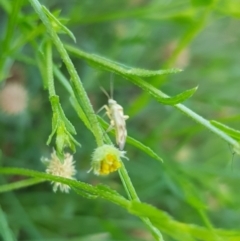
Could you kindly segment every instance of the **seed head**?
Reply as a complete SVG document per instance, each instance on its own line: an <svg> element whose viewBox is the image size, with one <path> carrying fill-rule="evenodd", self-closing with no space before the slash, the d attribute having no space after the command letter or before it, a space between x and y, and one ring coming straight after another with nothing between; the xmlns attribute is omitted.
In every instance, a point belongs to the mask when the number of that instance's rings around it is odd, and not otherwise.
<svg viewBox="0 0 240 241"><path fill-rule="evenodd" d="M71 179L75 179L72 177L76 174L76 170L74 164L73 157L71 154L67 153L64 154L64 158L63 162L60 161L56 154L56 151L54 150L51 155L51 159L46 159L46 157L43 161L47 166L46 173L62 177ZM59 188L61 192L69 193L70 188L67 184L63 184L59 182L51 182L53 185L53 191L56 192L58 188Z"/></svg>

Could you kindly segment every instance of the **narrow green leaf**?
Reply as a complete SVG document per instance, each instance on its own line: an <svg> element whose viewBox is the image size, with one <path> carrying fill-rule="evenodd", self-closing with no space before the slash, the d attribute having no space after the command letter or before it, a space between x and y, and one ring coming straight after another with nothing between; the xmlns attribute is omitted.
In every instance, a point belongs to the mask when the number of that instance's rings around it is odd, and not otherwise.
<svg viewBox="0 0 240 241"><path fill-rule="evenodd" d="M1 207L0 205L0 237L4 238L1 240L6 241L16 241L16 239L15 239L11 230L8 224L8 222L6 216Z"/></svg>
<svg viewBox="0 0 240 241"><path fill-rule="evenodd" d="M58 157L63 164L64 160L64 149L66 145L66 144L70 144L68 142L68 136L66 132L65 127L63 124L60 124L57 129L56 136L56 153Z"/></svg>
<svg viewBox="0 0 240 241"><path fill-rule="evenodd" d="M126 207L128 202L124 197L118 195L114 195L113 192L107 192L107 193L99 189L98 188L86 183L72 179L70 179L41 172L21 168L17 168L3 167L5 168L0 167L0 173L3 174L8 175L15 174L32 177L38 178L50 181L63 183L68 185L73 188L81 189L83 191L93 195L98 195L102 198L104 198L119 205L124 206Z"/></svg>
<svg viewBox="0 0 240 241"><path fill-rule="evenodd" d="M147 82L137 77L133 77L129 79L141 88L146 91L159 102L166 105L175 105L183 102L192 96L196 91L198 87L193 88L185 91L175 96L171 97L164 95L167 97L163 97L163 93L159 90Z"/></svg>
<svg viewBox="0 0 240 241"><path fill-rule="evenodd" d="M180 71L179 69L175 69L152 71L136 69L124 66L125 65L120 64L94 54L90 54L78 49L68 45L65 45L67 50L76 56L84 59L98 67L116 73L129 80L141 88L146 91L152 96L159 102L166 105L175 105L184 101L189 98L194 94L198 87L192 88L194 89L187 90L175 96L171 97L164 94L159 90L149 83L138 77L139 76L149 77L152 76L160 75L168 73L175 73Z"/></svg>
<svg viewBox="0 0 240 241"><path fill-rule="evenodd" d="M37 184L46 181L38 178L30 178L32 179L23 180L7 184L1 185L0 188L0 193L1 193L14 190L18 189L23 188Z"/></svg>
<svg viewBox="0 0 240 241"><path fill-rule="evenodd" d="M91 131L92 131L92 129L89 121L81 106L79 104L76 98L69 82L59 69L55 66L54 67L54 73L55 75L63 86L65 87L71 96L70 98L70 102L73 107L77 113L79 117L83 122L87 128Z"/></svg>
<svg viewBox="0 0 240 241"><path fill-rule="evenodd" d="M103 184L98 184L96 187L97 189L105 192L108 192L121 197L121 195L116 191L112 189L108 186Z"/></svg>
<svg viewBox="0 0 240 241"><path fill-rule="evenodd" d="M60 82L65 88L69 93L72 96L74 96L74 93L68 79L65 77L56 65L55 66L54 64L53 69L54 74Z"/></svg>
<svg viewBox="0 0 240 241"><path fill-rule="evenodd" d="M73 40L76 44L76 39L73 33L65 26L49 11L46 7L42 5L42 8L44 12L49 18L52 21L59 27L68 35L69 35L69 37L73 39Z"/></svg>
<svg viewBox="0 0 240 241"><path fill-rule="evenodd" d="M150 77L163 75L168 74L177 73L183 71L180 69L173 69L157 70L148 70L136 68L132 68L127 70L126 69L126 74L130 76L146 77Z"/></svg>
<svg viewBox="0 0 240 241"><path fill-rule="evenodd" d="M128 135L126 142L137 148L141 150L147 154L151 157L161 162L163 162L163 159L158 155L149 147L145 145L137 140L129 136Z"/></svg>
<svg viewBox="0 0 240 241"><path fill-rule="evenodd" d="M184 191L185 196L185 200L193 207L197 210L204 210L208 208L202 199L200 193L196 190L195 186L188 182L190 180L185 180L181 179L180 181L182 188Z"/></svg>
<svg viewBox="0 0 240 241"><path fill-rule="evenodd" d="M240 140L240 131L230 127L214 120L211 120L210 123L214 126L221 130L232 137L237 140Z"/></svg>
<svg viewBox="0 0 240 241"><path fill-rule="evenodd" d="M75 128L72 124L67 118L59 102L58 106L58 110L59 110L60 117L64 123L66 127L67 131L75 135L77 134Z"/></svg>
<svg viewBox="0 0 240 241"><path fill-rule="evenodd" d="M90 199L94 199L98 198L98 195L94 195L81 190L76 188L73 188L74 191L79 195L85 198Z"/></svg>
<svg viewBox="0 0 240 241"><path fill-rule="evenodd" d="M36 57L37 64L40 71L40 73L42 77L44 89L47 89L48 87L48 78L47 76L45 63L46 61L44 54L40 51L38 51Z"/></svg>
<svg viewBox="0 0 240 241"><path fill-rule="evenodd" d="M0 3L0 7L1 5L2 9L5 9L3 10L9 14L10 13L12 8L11 3L7 0L1 0Z"/></svg>
<svg viewBox="0 0 240 241"><path fill-rule="evenodd" d="M14 60L10 57L8 53L11 48L12 42L13 44L13 39L15 31L15 29L18 24L18 22L23 2L23 0L18 0L9 8L8 4L4 4L4 1L3 4L8 12L11 8L11 12L9 12L7 24L4 35L1 38L2 40L0 44L0 53L1 51L0 58L0 82L9 77L9 72Z"/></svg>
<svg viewBox="0 0 240 241"><path fill-rule="evenodd" d="M74 146L71 147L72 151L73 149L75 153L75 147L76 144L77 146L81 147L81 145L68 131L68 135L71 142L71 146L72 145ZM75 144L75 145L74 145L72 144Z"/></svg>
<svg viewBox="0 0 240 241"><path fill-rule="evenodd" d="M118 69L118 70L126 75L130 76L143 77L151 77L169 74L177 73L182 71L181 69L175 68L159 70L149 70L137 68L130 67L118 62L93 54L89 54L80 50L82 54L83 57L89 57L87 58L89 62L89 63L99 68L105 68L109 70L114 69Z"/></svg>
<svg viewBox="0 0 240 241"><path fill-rule="evenodd" d="M47 142L45 143L48 145L49 145L53 137L57 130L58 126L57 119L56 120L56 116L57 115L53 114L52 123L52 131L48 138Z"/></svg>
<svg viewBox="0 0 240 241"><path fill-rule="evenodd" d="M148 217L155 227L166 233L171 237L172 237L176 240L183 241L181 240L188 241L194 241L194 240L191 236L187 231L187 230L180 229L179 227L177 228L174 226L175 222L168 214L162 211L161 211L154 207L150 205L132 201L130 206L129 207L129 212L139 216L143 216Z"/></svg>
<svg viewBox="0 0 240 241"><path fill-rule="evenodd" d="M89 121L80 105L78 103L76 99L74 98L76 97L70 97L70 102L77 113L79 117L83 122L87 128L91 131L92 131L92 129L90 125Z"/></svg>
<svg viewBox="0 0 240 241"><path fill-rule="evenodd" d="M148 204L142 203L140 203L136 201L131 201L129 207L128 205L128 210L132 213L136 214L140 216L144 216L148 217L152 219L158 219L163 225L168 223L172 221L173 220L168 214L164 212L159 210L153 206Z"/></svg>
<svg viewBox="0 0 240 241"><path fill-rule="evenodd" d="M126 142L132 145L141 150L153 158L159 161L163 162L162 158L157 155L152 149L140 142L133 138L129 136L128 136L126 140ZM106 129L108 126L107 122L106 122L99 116L98 115L98 119L102 126ZM109 131L113 134L114 133L113 129L112 131Z"/></svg>
<svg viewBox="0 0 240 241"><path fill-rule="evenodd" d="M132 200L128 208L129 212L138 216L148 217L153 224L159 229L160 229L171 237L175 240L182 241L193 241L197 240L208 241L217 241L221 240L228 241L236 241L240 238L240 233L232 231L226 230L217 229L211 230L207 228L195 225L184 223L179 222L173 219L170 215L148 204L136 202Z"/></svg>
<svg viewBox="0 0 240 241"><path fill-rule="evenodd" d="M150 70L135 68L128 66L97 55L88 53L69 45L65 45L66 49L70 51L71 53L88 61L95 66L101 68L121 74L123 74L127 76L148 77L158 76L166 74L170 74L175 73L183 71L179 69L175 69L155 70Z"/></svg>
<svg viewBox="0 0 240 241"><path fill-rule="evenodd" d="M179 222L175 220L169 215L165 212L158 209L150 205L136 201L128 201L123 197L118 195L112 194L115 192L102 190L102 188L95 187L86 183L74 180L52 175L45 173L19 168L14 168L0 167L0 173L6 175L15 174L34 177L39 178L50 181L60 182L66 184L70 186L74 189L79 189L91 195L96 195L123 207L133 214L140 217L148 217L157 228L162 230L170 236L177 240L181 241L183 240L190 241L195 240L210 241L221 240L216 235L220 237L225 241L236 241L240 239L240 232L228 230L214 229L214 233L210 230L206 228L195 225L184 223Z"/></svg>
<svg viewBox="0 0 240 241"><path fill-rule="evenodd" d="M76 134L76 132L75 128L67 118L65 115L64 111L63 111L59 100L59 96L55 95L53 96L51 96L50 99L52 105L53 111L57 116L57 118L58 118L65 124L67 131L68 131L73 134Z"/></svg>

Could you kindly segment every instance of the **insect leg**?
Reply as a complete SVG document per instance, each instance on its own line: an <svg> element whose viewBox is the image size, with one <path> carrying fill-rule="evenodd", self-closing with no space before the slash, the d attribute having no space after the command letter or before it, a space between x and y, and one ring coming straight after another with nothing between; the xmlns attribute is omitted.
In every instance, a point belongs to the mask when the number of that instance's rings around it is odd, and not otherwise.
<svg viewBox="0 0 240 241"><path fill-rule="evenodd" d="M114 122L111 121L109 127L108 126L107 130L103 131L103 138L104 136L104 135L108 134L106 133L110 131L114 128Z"/></svg>
<svg viewBox="0 0 240 241"><path fill-rule="evenodd" d="M110 108L106 105L102 106L106 109L106 113L110 120L112 120L111 113L111 112Z"/></svg>
<svg viewBox="0 0 240 241"><path fill-rule="evenodd" d="M106 105L103 106L96 112L97 114L103 110L104 109L106 109Z"/></svg>

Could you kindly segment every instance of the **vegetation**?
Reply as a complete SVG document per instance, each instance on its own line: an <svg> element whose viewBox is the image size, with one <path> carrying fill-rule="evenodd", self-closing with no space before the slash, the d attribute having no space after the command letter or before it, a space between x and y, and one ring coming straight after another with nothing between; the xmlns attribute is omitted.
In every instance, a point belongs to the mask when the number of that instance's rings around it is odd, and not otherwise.
<svg viewBox="0 0 240 241"><path fill-rule="evenodd" d="M238 124L240 120L238 79L240 74L238 63L240 39L239 23L240 3L236 0L184 0L174 1L166 0L90 1L0 0L0 54L0 149L0 240L7 241L97 241L144 240L173 241L240 241L240 211L239 173L240 135ZM124 150L119 150L115 138L117 128L116 121L113 130L107 132L110 122L109 118L97 110L108 103L107 98L101 91L102 85L123 108L124 114L131 117L125 121L128 134Z"/></svg>

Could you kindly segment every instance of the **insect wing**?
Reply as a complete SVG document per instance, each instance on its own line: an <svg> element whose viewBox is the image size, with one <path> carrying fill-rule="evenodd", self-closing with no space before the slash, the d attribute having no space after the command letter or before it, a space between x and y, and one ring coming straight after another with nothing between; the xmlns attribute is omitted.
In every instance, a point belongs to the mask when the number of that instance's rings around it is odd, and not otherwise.
<svg viewBox="0 0 240 241"><path fill-rule="evenodd" d="M126 125L123 110L122 106L121 106L117 104L113 106L111 112L113 120L115 125L116 137L116 141L121 151L122 150L123 150L126 140L127 134Z"/></svg>

